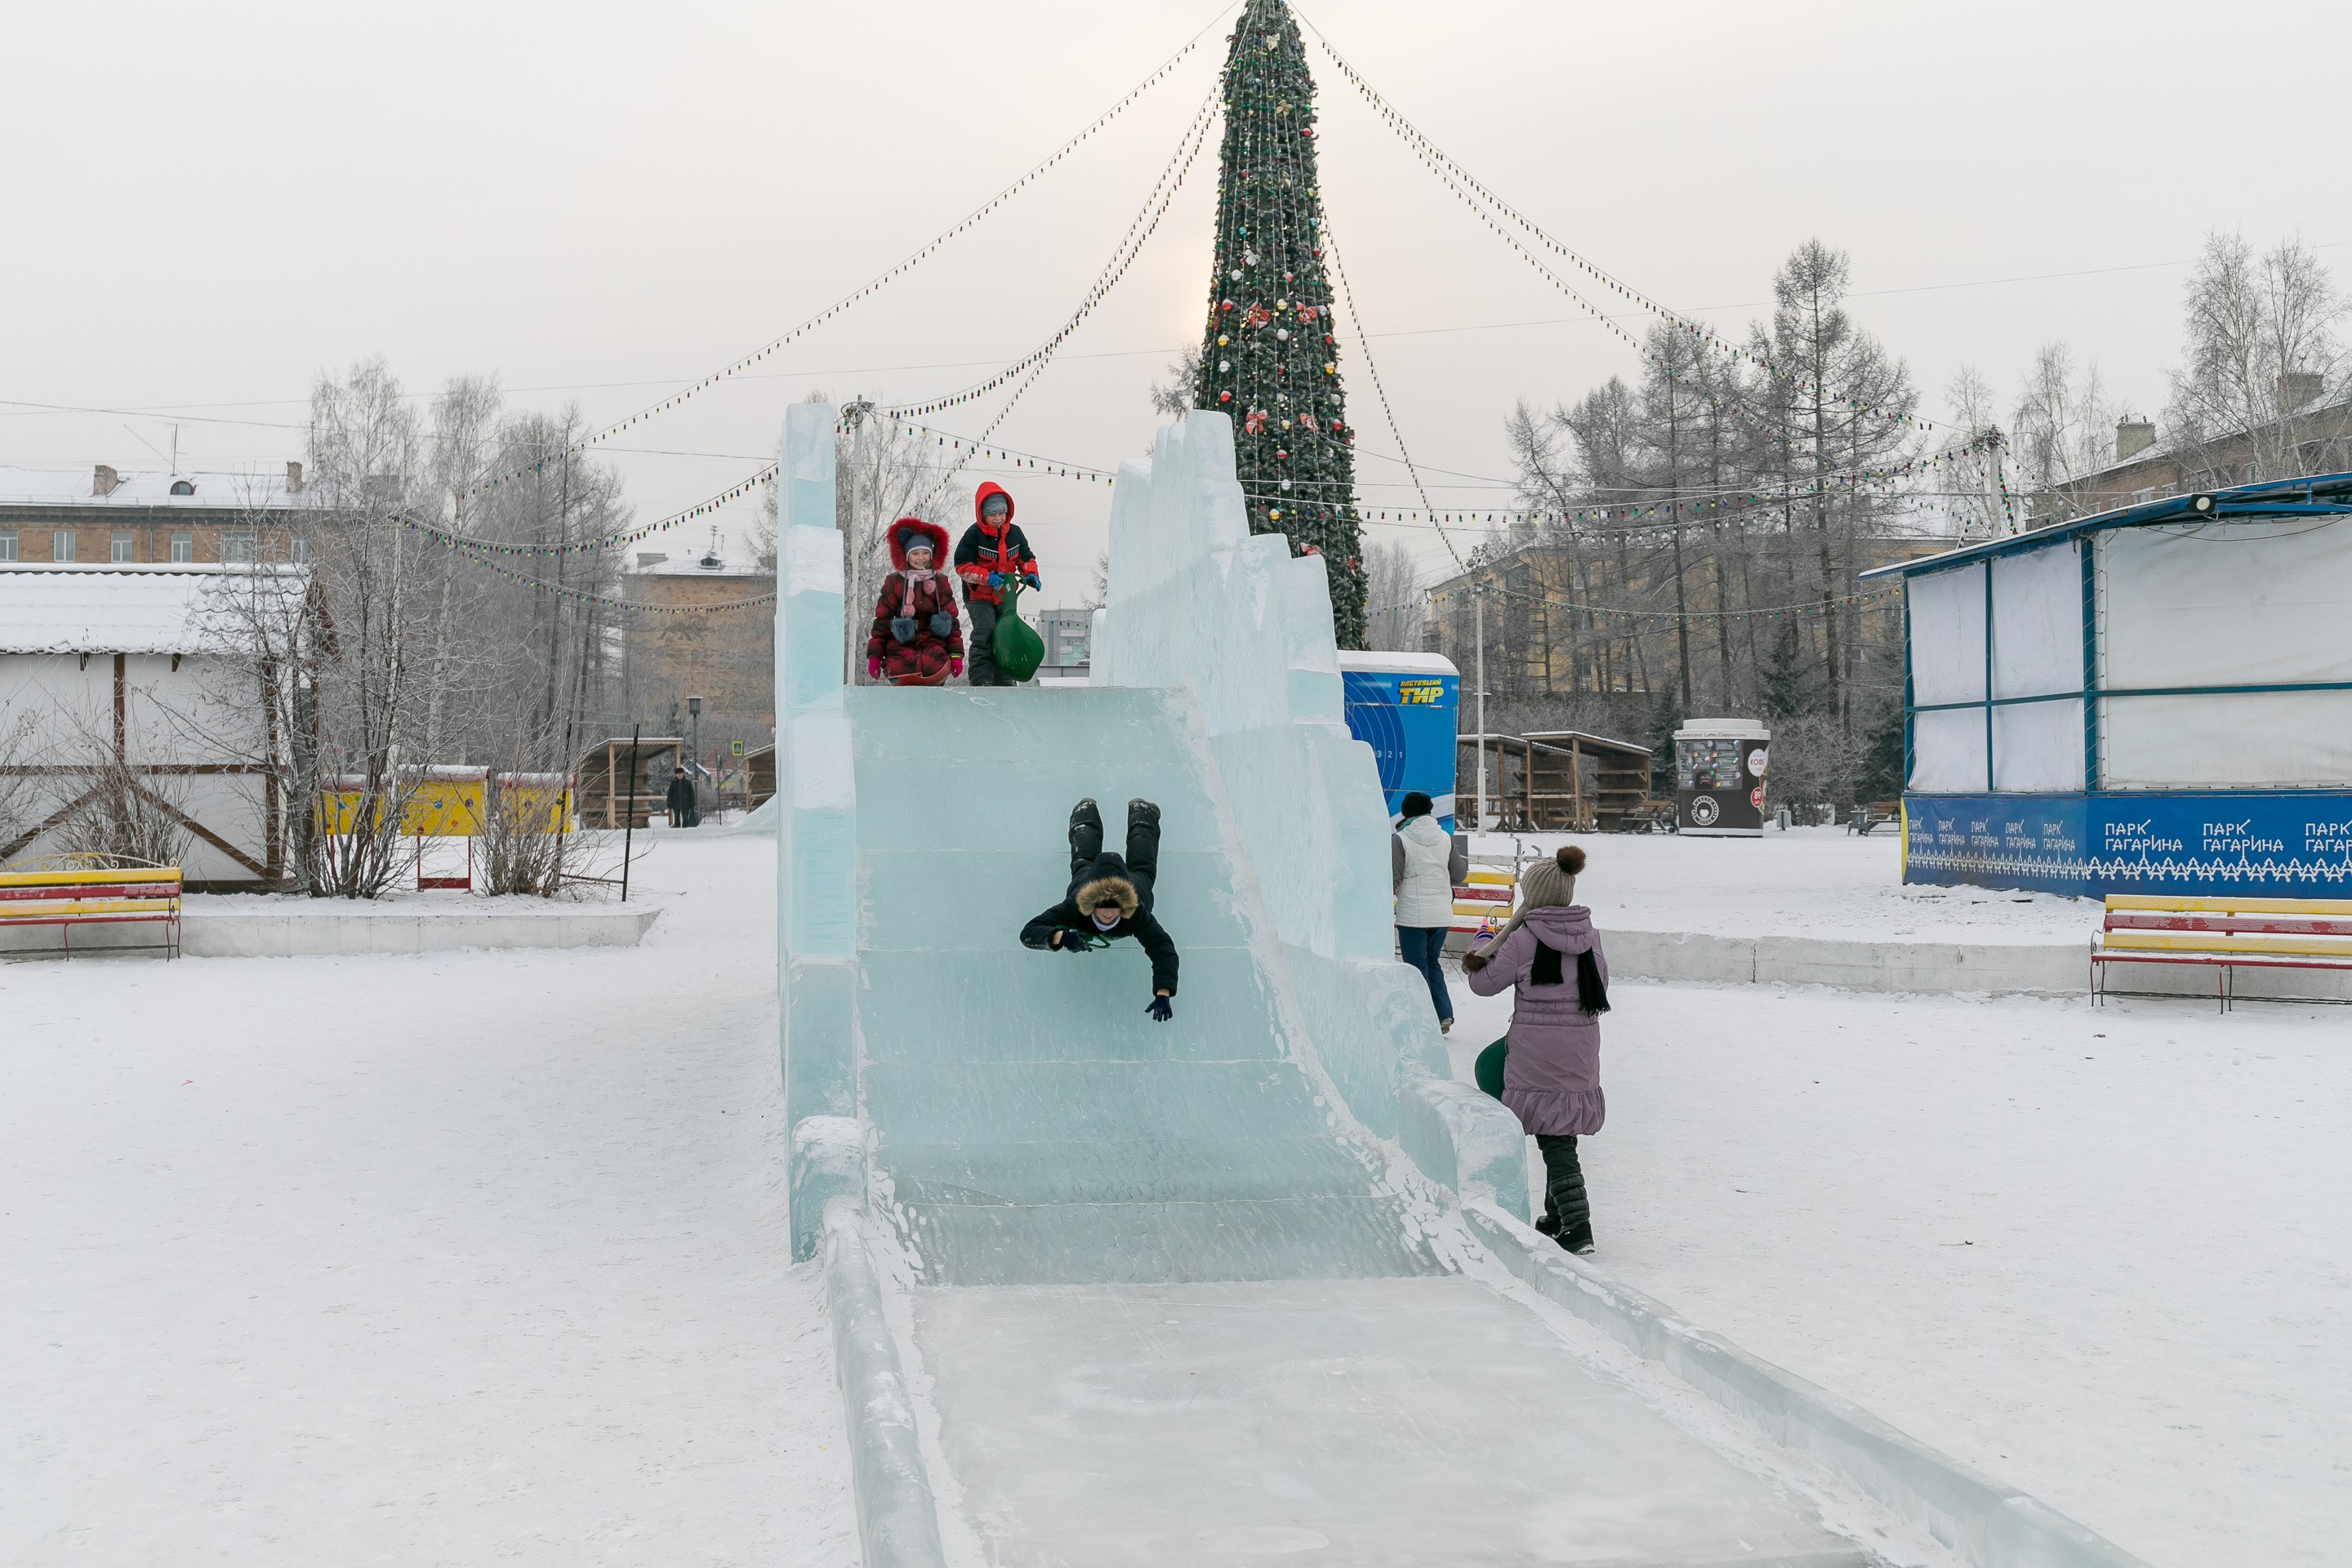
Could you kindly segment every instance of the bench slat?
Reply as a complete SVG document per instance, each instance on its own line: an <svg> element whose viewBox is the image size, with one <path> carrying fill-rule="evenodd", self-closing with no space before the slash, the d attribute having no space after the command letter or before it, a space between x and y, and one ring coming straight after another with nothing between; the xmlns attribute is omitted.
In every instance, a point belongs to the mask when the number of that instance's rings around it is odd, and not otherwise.
<svg viewBox="0 0 2352 1568"><path fill-rule="evenodd" d="M2216 933L2179 934L2161 932L2121 931L2105 932L2100 950L2117 952L2172 952L2235 954L2322 955L2352 958L2352 937L2303 936L2273 937Z"/></svg>
<svg viewBox="0 0 2352 1568"><path fill-rule="evenodd" d="M117 898L176 899L182 895L178 884L133 884L113 883L62 887L16 887L0 888L0 909L24 901Z"/></svg>
<svg viewBox="0 0 2352 1568"><path fill-rule="evenodd" d="M183 874L179 868L133 868L58 871L0 872L0 889L52 887L75 889L85 885L178 883Z"/></svg>
<svg viewBox="0 0 2352 1568"><path fill-rule="evenodd" d="M2298 914L2352 919L2352 900L2336 900L2166 896L2110 894L2105 900L2106 910L2137 910L2224 914Z"/></svg>
<svg viewBox="0 0 2352 1568"><path fill-rule="evenodd" d="M2235 916L2228 915L2116 911L2106 915L2105 930L2232 932L2336 936L2352 936L2352 917Z"/></svg>
<svg viewBox="0 0 2352 1568"><path fill-rule="evenodd" d="M55 918L90 919L121 914L176 916L179 912L176 900L138 899L115 899L108 900L62 900L0 905L0 925L47 921Z"/></svg>

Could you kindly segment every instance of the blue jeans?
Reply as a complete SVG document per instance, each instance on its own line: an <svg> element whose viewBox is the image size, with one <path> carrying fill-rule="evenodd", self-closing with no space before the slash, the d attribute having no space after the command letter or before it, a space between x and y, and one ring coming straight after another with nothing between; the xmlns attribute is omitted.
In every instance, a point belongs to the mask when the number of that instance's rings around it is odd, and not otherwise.
<svg viewBox="0 0 2352 1568"><path fill-rule="evenodd" d="M1416 928L1400 926L1396 928L1402 961L1421 972L1426 980L1438 1017L1448 1022L1454 1016L1441 964L1449 927Z"/></svg>

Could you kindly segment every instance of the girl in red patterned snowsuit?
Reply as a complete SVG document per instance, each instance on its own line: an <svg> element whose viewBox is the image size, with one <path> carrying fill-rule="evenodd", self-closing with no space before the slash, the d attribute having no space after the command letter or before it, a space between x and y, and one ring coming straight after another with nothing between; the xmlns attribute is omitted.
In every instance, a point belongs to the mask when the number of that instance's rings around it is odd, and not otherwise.
<svg viewBox="0 0 2352 1568"><path fill-rule="evenodd" d="M904 517L892 524L887 537L894 571L883 581L866 646L868 678L905 686L936 686L961 671L964 650L952 573L933 569L945 554L949 539L943 529L918 519Z"/></svg>

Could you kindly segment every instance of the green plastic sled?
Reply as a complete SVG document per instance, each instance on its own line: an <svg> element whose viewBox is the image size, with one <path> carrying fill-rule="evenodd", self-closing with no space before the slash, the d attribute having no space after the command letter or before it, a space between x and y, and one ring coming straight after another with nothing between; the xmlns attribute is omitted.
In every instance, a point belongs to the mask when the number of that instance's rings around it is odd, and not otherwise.
<svg viewBox="0 0 2352 1568"><path fill-rule="evenodd" d="M1505 1069L1507 1052L1507 1037L1494 1042L1482 1050L1475 1062L1474 1071L1478 1089L1499 1100L1505 1089Z"/></svg>
<svg viewBox="0 0 2352 1568"><path fill-rule="evenodd" d="M993 659L1000 673L1016 683L1031 679L1041 664L1045 650L1041 637L1019 617L1017 606L1021 587L1017 582L1006 584L992 637Z"/></svg>

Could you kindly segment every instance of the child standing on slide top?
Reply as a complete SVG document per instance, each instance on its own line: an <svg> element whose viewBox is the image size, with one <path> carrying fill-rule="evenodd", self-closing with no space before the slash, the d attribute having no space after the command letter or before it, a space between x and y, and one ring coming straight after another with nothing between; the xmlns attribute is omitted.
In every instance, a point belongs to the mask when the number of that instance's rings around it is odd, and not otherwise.
<svg viewBox="0 0 2352 1568"><path fill-rule="evenodd" d="M893 522L887 539L894 571L884 579L869 632L866 666L869 679L903 686L935 686L961 671L963 647L952 574L935 568L947 544L945 530L910 516Z"/></svg>
<svg viewBox="0 0 2352 1568"><path fill-rule="evenodd" d="M1506 1046L1502 1101L1537 1141L1546 1170L1546 1212L1535 1226L1571 1253L1588 1254L1594 1249L1590 1205L1577 1152L1577 1138L1600 1131L1607 1112L1599 1076L1599 1015L1609 1010L1606 964L1587 909L1574 902L1576 876L1587 862L1583 849L1570 845L1519 875L1520 909L1493 941L1462 959L1468 984L1480 996L1514 989L1514 1007Z"/></svg>
<svg viewBox="0 0 2352 1568"><path fill-rule="evenodd" d="M959 542L952 560L955 572L963 580L972 626L970 686L1014 685L999 672L994 657L994 634L1003 601L1003 589L1011 582L1024 582L1031 589L1038 588L1037 563L1021 530L1013 522L1013 510L1010 494L992 481L980 484L975 493L975 521Z"/></svg>

